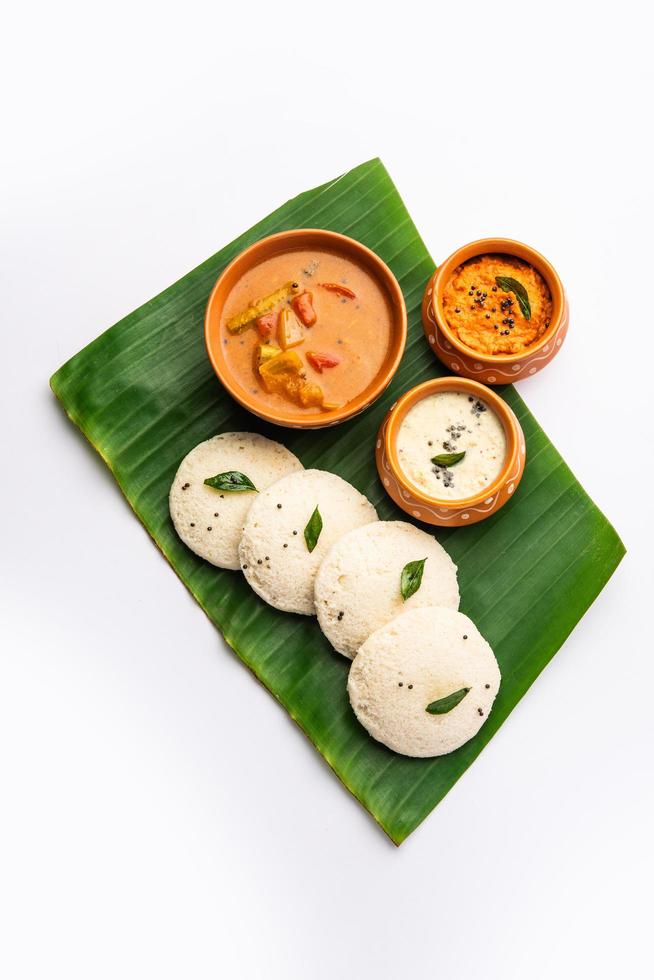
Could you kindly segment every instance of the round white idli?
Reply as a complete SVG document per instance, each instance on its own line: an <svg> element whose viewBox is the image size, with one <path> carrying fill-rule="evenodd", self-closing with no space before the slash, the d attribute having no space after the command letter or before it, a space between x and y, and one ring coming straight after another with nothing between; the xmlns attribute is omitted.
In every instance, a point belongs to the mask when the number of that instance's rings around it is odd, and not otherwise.
<svg viewBox="0 0 654 980"><path fill-rule="evenodd" d="M348 690L351 704L358 719L371 735L397 753L413 757L432 757L452 752L473 737L481 727L490 713L501 680L499 667L491 648L468 617L458 612L438 607L408 610L372 634L360 649L350 668ZM447 713L433 714L426 710L428 705L468 688L468 693Z"/></svg>
<svg viewBox="0 0 654 980"><path fill-rule="evenodd" d="M375 630L407 610L424 606L442 606L457 610L459 602L456 565L433 536L403 521L378 521L355 529L342 537L334 544L320 567L315 584L315 604L320 627L336 651L352 659L361 645ZM403 567L409 563L426 558L421 585L417 591L405 601L402 597L400 585Z"/></svg>
<svg viewBox="0 0 654 980"><path fill-rule="evenodd" d="M242 571L254 591L272 606L285 611L308 615L315 615L314 582L319 566L332 545L343 535L354 528L377 520L376 511L365 496L335 474L315 469L311 469L285 477L256 498L248 514L239 550ZM322 528L313 552L309 550L303 534L316 506L322 519Z"/></svg>
<svg viewBox="0 0 654 980"><path fill-rule="evenodd" d="M197 445L182 461L171 486L169 501L170 513L177 533L185 544L200 557L219 567L230 569L239 569L238 547L246 516L252 504L262 491L285 475L304 469L299 460L281 444L254 433L228 432L216 436ZM220 491L205 485L203 480L230 471L241 472L249 478L260 493L248 492Z"/></svg>

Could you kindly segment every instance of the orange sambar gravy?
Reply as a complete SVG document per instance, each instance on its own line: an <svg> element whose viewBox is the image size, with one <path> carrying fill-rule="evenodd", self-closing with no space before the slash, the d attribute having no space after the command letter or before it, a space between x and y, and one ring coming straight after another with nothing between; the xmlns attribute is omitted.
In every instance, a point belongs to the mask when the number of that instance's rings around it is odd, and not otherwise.
<svg viewBox="0 0 654 980"><path fill-rule="evenodd" d="M299 416L319 414L345 405L368 388L381 372L389 350L393 325L391 307L384 289L364 267L341 255L321 250L292 250L268 259L245 273L236 283L227 297L222 314L220 328L225 357L234 379L249 396L256 396L262 407ZM302 341L287 349L296 353L292 360L296 366L301 359L301 382L312 397L297 393L297 386L288 392L268 391L259 369L261 346L281 347L279 317L285 307L292 311L298 310L297 300L305 293L310 293L315 320L312 326L302 325ZM264 324L255 319L234 333L228 329L228 324L259 301L274 294L288 284L293 286L292 293L281 298L271 311L276 322L269 337L265 336ZM316 389L320 390L323 402L317 405ZM303 406L302 399L313 403Z"/></svg>

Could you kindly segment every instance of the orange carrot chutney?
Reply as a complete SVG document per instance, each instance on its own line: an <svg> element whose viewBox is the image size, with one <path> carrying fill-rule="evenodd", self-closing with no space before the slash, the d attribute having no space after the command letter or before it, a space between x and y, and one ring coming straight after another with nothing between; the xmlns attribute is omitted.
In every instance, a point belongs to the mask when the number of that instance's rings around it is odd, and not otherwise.
<svg viewBox="0 0 654 980"><path fill-rule="evenodd" d="M257 396L265 407L301 415L321 413L345 405L372 384L383 367L391 342L392 320L390 305L382 288L366 269L344 256L321 250L293 250L269 258L243 275L230 292L224 307L221 323L221 336L226 358L235 378L246 391Z"/></svg>
<svg viewBox="0 0 654 980"><path fill-rule="evenodd" d="M509 255L481 255L455 268L444 288L442 302L444 316L449 327L462 343L473 350L483 354L521 354L544 334L551 322L553 305L549 288L540 273L529 263Z"/></svg>

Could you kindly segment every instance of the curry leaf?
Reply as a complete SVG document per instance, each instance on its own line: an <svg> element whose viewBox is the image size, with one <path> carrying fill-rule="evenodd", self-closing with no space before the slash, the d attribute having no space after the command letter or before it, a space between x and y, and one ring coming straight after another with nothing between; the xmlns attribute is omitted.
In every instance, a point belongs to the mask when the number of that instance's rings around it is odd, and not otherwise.
<svg viewBox="0 0 654 980"><path fill-rule="evenodd" d="M253 491L257 492L256 488L249 478L243 473L236 471L228 471L204 480L204 484L217 490L231 492L244 492Z"/></svg>
<svg viewBox="0 0 654 980"><path fill-rule="evenodd" d="M312 552L316 546L323 527L322 519L317 505L304 530L304 538L309 552Z"/></svg>
<svg viewBox="0 0 654 980"><path fill-rule="evenodd" d="M529 298L526 288L518 281L511 277L497 276L495 279L497 285L506 292L513 292L516 296L522 313L526 320L530 320L531 316L531 310Z"/></svg>
<svg viewBox="0 0 654 980"><path fill-rule="evenodd" d="M466 456L466 451L460 451L462 452L450 453L443 453L432 457L431 462L439 466L451 466L461 461Z"/></svg>
<svg viewBox="0 0 654 980"><path fill-rule="evenodd" d="M431 703L424 709L431 714L443 714L447 713L457 706L469 692L471 688L463 688L455 692Z"/></svg>
<svg viewBox="0 0 654 980"><path fill-rule="evenodd" d="M426 558L421 560L417 560L407 563L404 567L401 574L401 592L403 600L405 601L418 591L421 585Z"/></svg>

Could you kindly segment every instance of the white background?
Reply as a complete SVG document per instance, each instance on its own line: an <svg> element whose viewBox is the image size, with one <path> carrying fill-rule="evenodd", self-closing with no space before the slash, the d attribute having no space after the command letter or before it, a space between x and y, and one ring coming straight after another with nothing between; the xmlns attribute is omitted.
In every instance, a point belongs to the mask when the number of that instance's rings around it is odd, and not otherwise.
<svg viewBox="0 0 654 980"><path fill-rule="evenodd" d="M337 977L575 978L651 976L654 668L651 641L652 330L651 43L642 4L496 4L126 3L16 3L3 18L0 301L2 332L2 676L0 680L0 973L7 978L223 977L308 980ZM629 554L602 595L481 757L431 816L398 851L389 843L283 712L227 649L143 532L99 460L65 418L46 385L52 372L86 343L287 199L377 154L384 160L436 261L471 239L497 233L528 241L554 261L570 293L572 329L558 359L519 389L573 470L624 539Z"/></svg>

